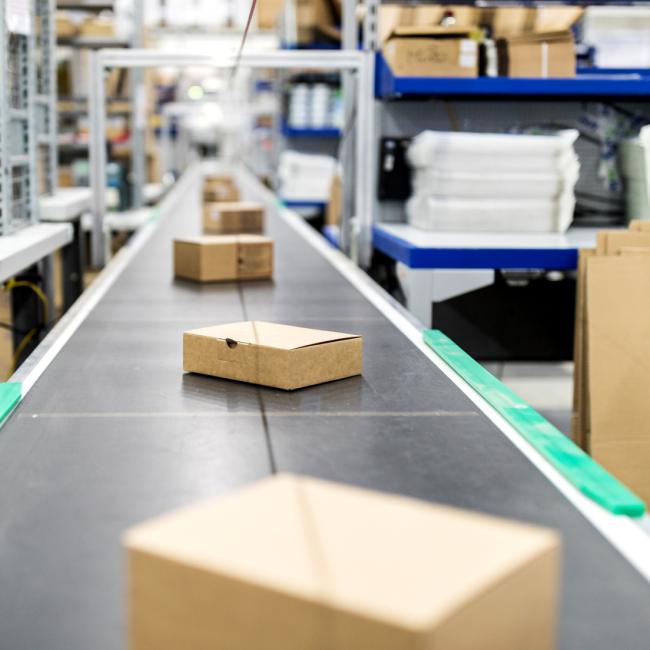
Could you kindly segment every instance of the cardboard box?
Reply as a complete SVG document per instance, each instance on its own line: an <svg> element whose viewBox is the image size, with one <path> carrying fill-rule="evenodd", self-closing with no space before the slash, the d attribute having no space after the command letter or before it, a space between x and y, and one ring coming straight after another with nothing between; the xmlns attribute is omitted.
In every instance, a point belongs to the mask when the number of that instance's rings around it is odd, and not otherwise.
<svg viewBox="0 0 650 650"><path fill-rule="evenodd" d="M203 198L204 202L236 202L240 201L240 194L237 186L233 178L227 175L211 175L204 178L203 193Z"/></svg>
<svg viewBox="0 0 650 650"><path fill-rule="evenodd" d="M650 329L650 312L646 298L650 285L650 231L641 228L642 222L633 222L629 230L602 231L597 234L597 249L581 251L579 259L576 314L573 431L575 440L597 461L644 500L650 500L650 427L648 413L645 368L650 362L650 348L647 334Z"/></svg>
<svg viewBox="0 0 650 650"><path fill-rule="evenodd" d="M104 38L108 39L115 38L115 30L113 18L100 17L86 18L81 24L79 28L79 36L87 38Z"/></svg>
<svg viewBox="0 0 650 650"><path fill-rule="evenodd" d="M285 0L258 0L257 7L257 21L258 29L263 30L272 30L278 27Z"/></svg>
<svg viewBox="0 0 650 650"><path fill-rule="evenodd" d="M574 39L570 31L525 34L499 39L497 43L499 75L517 78L571 78L576 76L576 56Z"/></svg>
<svg viewBox="0 0 650 650"><path fill-rule="evenodd" d="M650 501L650 410L648 405L647 370L650 364L650 306L648 299L650 288L650 248L646 248L645 255L638 249L630 254L624 249L616 256L596 256L589 260L587 275L588 299L588 334L589 354L588 363L591 418L589 448L591 456L646 501Z"/></svg>
<svg viewBox="0 0 650 650"><path fill-rule="evenodd" d="M414 500L301 477L278 475L221 498L181 510L140 525L125 535L128 578L128 630L130 650L281 650L413 650L550 650L554 648L560 548L558 536L552 531Z"/></svg>
<svg viewBox="0 0 650 650"><path fill-rule="evenodd" d="M414 27L397 27L383 47L383 55L395 75L400 76L429 77L477 77L479 72L479 44L473 36L472 30L459 28L431 27Z"/></svg>
<svg viewBox="0 0 650 650"><path fill-rule="evenodd" d="M311 329L258 321L253 321L216 326L185 332L183 340L183 367L185 371L289 390L295 389L359 375L362 371L362 338L357 335Z"/></svg>
<svg viewBox="0 0 650 650"><path fill-rule="evenodd" d="M383 45L390 37L396 28L416 26L423 27L439 27L447 12L452 12L455 20L455 27L469 28L474 29L480 24L481 10L475 7L466 5L415 5L393 4L381 4L378 9L377 28L379 42Z"/></svg>
<svg viewBox="0 0 650 650"><path fill-rule="evenodd" d="M263 232L265 211L263 205L257 203L237 202L217 202L204 205L204 213L203 224L205 233L216 234L258 234Z"/></svg>
<svg viewBox="0 0 650 650"><path fill-rule="evenodd" d="M77 26L67 15L57 11L55 19L55 29L56 37L63 40L68 39L72 39L77 36L78 32Z"/></svg>
<svg viewBox="0 0 650 650"><path fill-rule="evenodd" d="M339 225L341 219L343 208L343 194L342 179L339 171L333 176L330 192L330 195L325 216L325 223L328 225Z"/></svg>
<svg viewBox="0 0 650 650"><path fill-rule="evenodd" d="M266 237L255 235L226 235L222 236L207 236L174 240L174 272L177 277L203 282L225 281L272 278L273 272L273 241Z"/></svg>

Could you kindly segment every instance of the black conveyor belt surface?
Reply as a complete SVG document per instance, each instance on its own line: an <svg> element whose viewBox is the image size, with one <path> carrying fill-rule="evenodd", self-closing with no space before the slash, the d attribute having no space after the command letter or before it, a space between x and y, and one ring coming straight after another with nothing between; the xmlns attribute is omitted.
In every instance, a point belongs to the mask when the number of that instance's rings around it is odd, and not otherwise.
<svg viewBox="0 0 650 650"><path fill-rule="evenodd" d="M650 586L470 401L445 376L286 223L270 214L268 229L276 241L276 282L199 286L172 280L171 238L197 233L199 229L199 178L174 214L161 222L158 229L53 362L0 432L0 650L118 650L124 646L122 531L139 521L262 477L272 470L299 472L558 528L565 541L564 575L558 646L565 650L639 650L650 645ZM365 338L364 376L290 393L198 376L181 374L181 338L185 329L244 319L270 320L362 334Z"/></svg>

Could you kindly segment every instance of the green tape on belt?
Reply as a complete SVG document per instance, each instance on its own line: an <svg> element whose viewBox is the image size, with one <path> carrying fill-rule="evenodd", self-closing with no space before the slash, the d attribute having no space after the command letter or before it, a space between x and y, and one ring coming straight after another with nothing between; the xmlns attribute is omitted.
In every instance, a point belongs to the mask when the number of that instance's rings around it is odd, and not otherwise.
<svg viewBox="0 0 650 650"><path fill-rule="evenodd" d="M16 406L20 401L22 396L22 384L19 382L8 382L4 383L0 383L0 424L4 423L4 422Z"/></svg>
<svg viewBox="0 0 650 650"><path fill-rule="evenodd" d="M151 211L148 221L150 223L154 223L160 220L161 216L162 216L162 212L160 209L156 208Z"/></svg>
<svg viewBox="0 0 650 650"><path fill-rule="evenodd" d="M425 330L423 334L425 342L465 381L471 386L514 427L521 436L525 439L582 493L612 513L634 517L641 517L646 510L644 502L610 474L516 394L493 376L439 330Z"/></svg>

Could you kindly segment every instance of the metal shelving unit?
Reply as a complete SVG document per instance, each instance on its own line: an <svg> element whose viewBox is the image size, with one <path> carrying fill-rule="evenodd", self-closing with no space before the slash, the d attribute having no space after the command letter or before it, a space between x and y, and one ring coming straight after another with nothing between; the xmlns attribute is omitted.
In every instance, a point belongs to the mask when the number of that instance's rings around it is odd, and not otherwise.
<svg viewBox="0 0 650 650"><path fill-rule="evenodd" d="M58 131L57 124L55 38L54 20L55 10L54 0L35 0L35 46L36 88L35 104L37 135L37 164L36 168L39 185L37 194L49 196L55 192L57 185L57 135Z"/></svg>
<svg viewBox="0 0 650 650"><path fill-rule="evenodd" d="M0 68L6 73L5 82L0 85L0 235L8 235L36 220L36 190L33 172L36 166L34 116L35 69L33 65L34 37L34 3L29 3L22 14L9 12L6 0L0 0L0 14L3 19L0 23Z"/></svg>

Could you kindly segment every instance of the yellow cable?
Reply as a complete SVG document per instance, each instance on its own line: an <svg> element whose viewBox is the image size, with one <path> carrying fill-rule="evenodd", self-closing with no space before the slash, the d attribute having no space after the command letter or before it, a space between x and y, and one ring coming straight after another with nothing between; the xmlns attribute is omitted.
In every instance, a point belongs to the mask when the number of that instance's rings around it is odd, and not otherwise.
<svg viewBox="0 0 650 650"><path fill-rule="evenodd" d="M33 328L21 341L17 347L12 360L12 366L10 371L8 377L11 377L15 371L17 367L18 362L22 353L27 346L38 332L38 328Z"/></svg>
<svg viewBox="0 0 650 650"><path fill-rule="evenodd" d="M31 289L41 301L43 308L44 323L47 326L49 318L49 302L47 296L37 284L24 280L16 280L12 278L4 285L3 290L8 291L22 287ZM32 328L23 338L15 350L12 360L12 366L9 374L9 378L14 373L17 367L20 357L25 349L38 333L39 328Z"/></svg>
<svg viewBox="0 0 650 650"><path fill-rule="evenodd" d="M40 287L36 284L28 281L11 279L6 284L4 288L6 291L10 291L16 288L22 288L20 287L30 288L38 296L42 303L44 312L44 320L47 325L49 318L49 302L47 296Z"/></svg>

